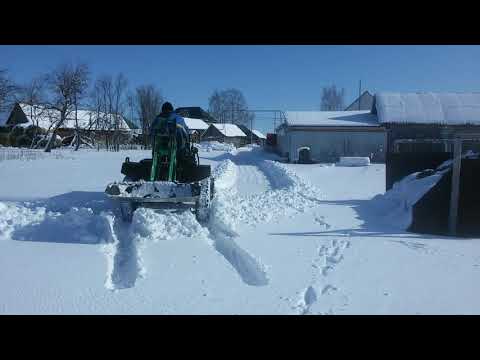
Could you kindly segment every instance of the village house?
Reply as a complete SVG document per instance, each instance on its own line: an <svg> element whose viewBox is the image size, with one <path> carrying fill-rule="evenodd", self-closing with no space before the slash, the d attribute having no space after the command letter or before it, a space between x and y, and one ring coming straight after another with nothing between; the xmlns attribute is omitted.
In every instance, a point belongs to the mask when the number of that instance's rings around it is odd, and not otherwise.
<svg viewBox="0 0 480 360"><path fill-rule="evenodd" d="M385 129L378 123L377 116L369 111L297 111L295 112L286 112L284 122L277 129L276 143L277 152L282 156L287 158L289 162L298 162L300 153L304 149L309 149L310 158L319 162L337 162L341 156L349 156L370 157L372 161L380 162L384 161Z"/></svg>
<svg viewBox="0 0 480 360"><path fill-rule="evenodd" d="M199 142L202 134L208 129L209 125L202 120L200 119L194 118L184 117L185 122L189 132L192 142Z"/></svg>
<svg viewBox="0 0 480 360"><path fill-rule="evenodd" d="M257 144L263 146L265 145L266 137L264 134L259 131L255 129L250 130L247 126L243 125L238 125L238 126L246 135L247 139L247 143Z"/></svg>
<svg viewBox="0 0 480 360"><path fill-rule="evenodd" d="M247 140L247 136L237 125L233 124L214 123L210 125L206 131L202 134L201 139L203 141L216 141L224 143L229 143L235 145L236 147L240 147L246 144Z"/></svg>
<svg viewBox="0 0 480 360"><path fill-rule="evenodd" d="M120 115L107 114L89 110L77 110L77 119L75 119L75 113L72 111L56 133L63 138L72 138L77 125L82 134L91 138L102 139L117 130L124 141L132 136L132 130L124 118ZM60 120L60 114L57 110L51 109L38 105L31 105L23 103L16 103L13 108L6 122L6 126L10 127L19 126L26 128L30 126L36 126L44 130L53 129Z"/></svg>

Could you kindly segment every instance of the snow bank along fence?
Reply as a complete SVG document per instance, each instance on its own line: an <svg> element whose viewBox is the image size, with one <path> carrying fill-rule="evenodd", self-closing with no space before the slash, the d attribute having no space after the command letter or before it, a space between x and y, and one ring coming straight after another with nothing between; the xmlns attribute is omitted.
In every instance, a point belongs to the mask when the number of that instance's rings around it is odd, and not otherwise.
<svg viewBox="0 0 480 360"><path fill-rule="evenodd" d="M409 231L421 233L444 235L453 235L467 237L478 237L480 233L480 193L478 189L480 182L480 159L464 159L461 160L460 171L457 176L459 180L452 187L452 178L455 179L455 169L445 174L440 181L413 206L412 221ZM452 191L456 187L456 191Z"/></svg>
<svg viewBox="0 0 480 360"><path fill-rule="evenodd" d="M470 149L476 149L480 143L478 139L458 139L433 139L402 140L398 143L415 142L421 144L440 144L444 151L400 152L394 152L387 155L386 177L388 190L392 188L393 183L410 174L436 168L446 161L452 160L451 168L434 187L423 196L413 207L413 220L409 230L413 232L445 235L470 236L480 236L480 193L478 189L480 182L480 160L478 156L468 157L463 154Z"/></svg>

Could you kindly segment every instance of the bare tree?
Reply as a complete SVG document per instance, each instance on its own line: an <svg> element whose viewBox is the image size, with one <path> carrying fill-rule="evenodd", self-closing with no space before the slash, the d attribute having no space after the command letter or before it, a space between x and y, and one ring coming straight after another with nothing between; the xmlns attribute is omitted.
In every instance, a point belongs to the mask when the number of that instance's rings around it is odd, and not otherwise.
<svg viewBox="0 0 480 360"><path fill-rule="evenodd" d="M8 73L6 69L0 69L0 113L7 111L15 100L15 95L18 90L18 88L12 80L8 77Z"/></svg>
<svg viewBox="0 0 480 360"><path fill-rule="evenodd" d="M75 152L79 149L81 142L81 131L78 120L78 109L79 103L85 96L88 88L89 82L89 70L87 64L82 64L74 71L73 82L73 91L72 89L73 96L73 100L75 119L75 134L74 138L75 142Z"/></svg>
<svg viewBox="0 0 480 360"><path fill-rule="evenodd" d="M88 75L88 66L85 64L76 65L66 64L62 64L46 76L46 81L51 97L47 104L47 108L58 111L59 117L55 122L51 135L48 140L45 148L45 152L50 152L56 137L58 129L63 126L67 118L71 116L72 112L76 112L76 108L78 101L84 90L84 85L87 81Z"/></svg>
<svg viewBox="0 0 480 360"><path fill-rule="evenodd" d="M124 73L119 73L115 78L113 85L113 95L112 112L114 124L114 142L115 150L119 152L119 146L120 130L123 124L122 121L123 115L125 111L127 102L127 92L128 82L127 78L122 74Z"/></svg>
<svg viewBox="0 0 480 360"><path fill-rule="evenodd" d="M246 111L248 108L247 102L242 92L237 89L231 88L221 91L215 90L209 99L209 113L215 118L223 122L244 125L248 125L254 118L254 113Z"/></svg>
<svg viewBox="0 0 480 360"><path fill-rule="evenodd" d="M322 88L321 105L320 107L322 111L340 111L344 109L344 104L345 90L342 88L341 90L337 90L336 85L331 86Z"/></svg>
<svg viewBox="0 0 480 360"><path fill-rule="evenodd" d="M142 130L144 146L148 146L148 133L152 122L158 113L160 113L162 104L163 104L164 100L159 90L153 85L144 85L136 88L136 97L135 101L136 107Z"/></svg>
<svg viewBox="0 0 480 360"><path fill-rule="evenodd" d="M112 147L117 151L119 150L119 143L122 126L122 122L123 116L128 107L128 94L127 90L128 82L125 76L121 72L114 78L109 75L104 75L98 78L95 83L90 98L91 107L96 114L96 129L104 131L105 139L105 144L108 150Z"/></svg>
<svg viewBox="0 0 480 360"><path fill-rule="evenodd" d="M32 79L30 82L20 87L18 92L17 101L29 105L29 114L34 126L30 148L36 147L36 141L40 125L39 123L41 119L48 118L49 112L44 105L45 99L45 77L41 76Z"/></svg>
<svg viewBox="0 0 480 360"><path fill-rule="evenodd" d="M112 81L113 83L112 77L108 75L104 75L96 80L93 93L94 97L94 101L97 114L97 118L96 120L97 126L97 130L103 130L105 137L105 145L108 150L110 143L110 134L112 127L110 114L111 110L112 86L113 88Z"/></svg>

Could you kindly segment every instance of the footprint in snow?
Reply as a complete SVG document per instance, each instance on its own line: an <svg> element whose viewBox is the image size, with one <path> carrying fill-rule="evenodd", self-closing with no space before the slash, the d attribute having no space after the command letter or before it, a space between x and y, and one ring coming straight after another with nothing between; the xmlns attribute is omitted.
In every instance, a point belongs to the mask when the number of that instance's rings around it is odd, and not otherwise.
<svg viewBox="0 0 480 360"><path fill-rule="evenodd" d="M307 306L311 306L317 299L317 297L316 292L312 286L309 286L306 290L303 296L304 298L304 304Z"/></svg>
<svg viewBox="0 0 480 360"><path fill-rule="evenodd" d="M323 288L321 292L322 295L327 295L338 290L335 286L329 284L324 287Z"/></svg>

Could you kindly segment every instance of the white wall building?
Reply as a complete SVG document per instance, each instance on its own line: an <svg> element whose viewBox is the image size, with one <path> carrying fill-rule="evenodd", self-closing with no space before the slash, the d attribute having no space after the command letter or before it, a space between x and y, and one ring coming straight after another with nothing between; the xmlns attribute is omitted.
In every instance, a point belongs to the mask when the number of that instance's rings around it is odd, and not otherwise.
<svg viewBox="0 0 480 360"><path fill-rule="evenodd" d="M287 157L291 163L298 161L298 149L305 147L310 148L312 160L322 162L335 162L342 156L366 156L373 157L373 161L384 161L385 137L385 129L378 123L377 116L368 111L337 111L333 112L321 111L301 111L297 112L286 112L286 121L277 128L277 149L281 156Z"/></svg>

